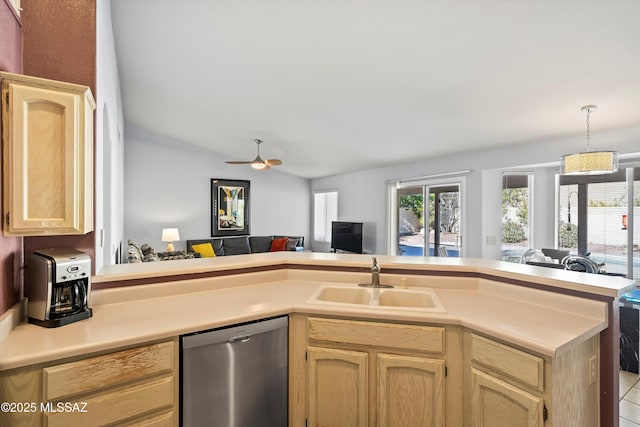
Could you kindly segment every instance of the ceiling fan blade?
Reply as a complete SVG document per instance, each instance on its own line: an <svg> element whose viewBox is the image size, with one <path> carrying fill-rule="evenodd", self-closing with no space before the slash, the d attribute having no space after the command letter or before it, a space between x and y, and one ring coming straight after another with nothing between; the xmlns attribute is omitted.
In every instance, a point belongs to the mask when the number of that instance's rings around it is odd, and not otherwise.
<svg viewBox="0 0 640 427"><path fill-rule="evenodd" d="M272 166L277 166L282 164L282 161L279 159L273 159L263 160L260 155L260 145L262 141L258 139L254 139L257 145L258 151L257 155L255 159L251 161L227 161L224 163L237 165L242 164L251 164L254 169L261 170L269 169L271 165Z"/></svg>

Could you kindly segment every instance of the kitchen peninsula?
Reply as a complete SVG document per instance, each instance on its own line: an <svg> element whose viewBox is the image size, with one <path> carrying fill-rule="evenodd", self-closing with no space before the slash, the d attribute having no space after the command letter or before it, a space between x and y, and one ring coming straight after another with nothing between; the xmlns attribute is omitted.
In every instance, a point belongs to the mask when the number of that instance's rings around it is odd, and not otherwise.
<svg viewBox="0 0 640 427"><path fill-rule="evenodd" d="M125 383L141 393L130 398L148 401L159 394L168 397L139 411L123 409L129 423L153 418L177 426L177 336L184 334L281 315L289 315L289 426L328 422L321 408L337 404L326 391L323 375L332 375L325 360L341 360L347 366L357 366L353 379L363 394L351 409L361 425L384 425L385 417L395 414L393 393L384 394L395 383L394 372L411 366L412 371L428 372L434 392L429 416L435 425L442 420L452 426L477 425L492 419L491 403L481 404L483 394L504 395L523 403L509 411L515 414L523 410L531 425L613 425L618 420L618 297L634 287L631 280L478 259L392 257L380 256L380 282L415 290L432 289L445 311L441 312L398 307L374 307L364 304L313 302L319 287L354 288L371 280L370 256L281 252L220 258L110 266L93 278L92 318L56 329L46 329L20 322L12 329L0 324L0 330L11 329L0 342L0 394L7 400L72 401L86 395L97 413L105 402L123 402L113 397L125 392ZM122 369L106 375L107 388L50 391L56 380L77 368L103 366L105 358L115 357ZM69 422L59 414L4 414L0 415L11 422L28 418L36 425ZM142 358L157 354L148 373L128 372L126 360Z"/></svg>

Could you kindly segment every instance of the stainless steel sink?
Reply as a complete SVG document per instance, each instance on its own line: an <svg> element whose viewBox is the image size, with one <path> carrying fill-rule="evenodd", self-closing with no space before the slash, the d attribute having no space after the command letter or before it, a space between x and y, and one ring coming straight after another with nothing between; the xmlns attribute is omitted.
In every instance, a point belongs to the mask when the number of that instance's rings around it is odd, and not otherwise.
<svg viewBox="0 0 640 427"><path fill-rule="evenodd" d="M444 313L446 312L434 290L430 288L410 289L391 289L369 288L360 288L344 286L325 285L318 288L318 289L307 302L310 304L324 304L352 306L359 305L379 309L389 309Z"/></svg>

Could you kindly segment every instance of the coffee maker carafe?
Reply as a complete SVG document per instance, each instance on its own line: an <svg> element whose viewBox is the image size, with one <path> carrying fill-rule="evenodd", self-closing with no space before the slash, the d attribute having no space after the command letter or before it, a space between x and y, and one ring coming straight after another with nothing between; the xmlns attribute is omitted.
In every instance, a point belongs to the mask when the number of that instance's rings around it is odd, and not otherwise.
<svg viewBox="0 0 640 427"><path fill-rule="evenodd" d="M91 284L91 261L88 254L70 249L47 249L36 251L28 256L25 279L25 294L28 299L28 322L49 328L60 326L91 317L93 312L88 306Z"/></svg>

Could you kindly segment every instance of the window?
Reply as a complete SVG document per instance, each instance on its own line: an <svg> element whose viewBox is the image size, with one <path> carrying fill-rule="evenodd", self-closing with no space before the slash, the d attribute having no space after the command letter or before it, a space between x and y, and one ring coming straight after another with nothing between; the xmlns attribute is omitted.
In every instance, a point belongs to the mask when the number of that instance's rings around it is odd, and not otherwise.
<svg viewBox="0 0 640 427"><path fill-rule="evenodd" d="M320 242L331 242L331 222L337 220L338 208L338 193L334 190L329 191L315 192L314 195L314 240Z"/></svg>
<svg viewBox="0 0 640 427"><path fill-rule="evenodd" d="M531 239L532 234L530 228L532 221L530 220L532 187L533 176L525 173L504 174L502 180L502 260L513 262L520 262L522 254L526 249L533 246Z"/></svg>

